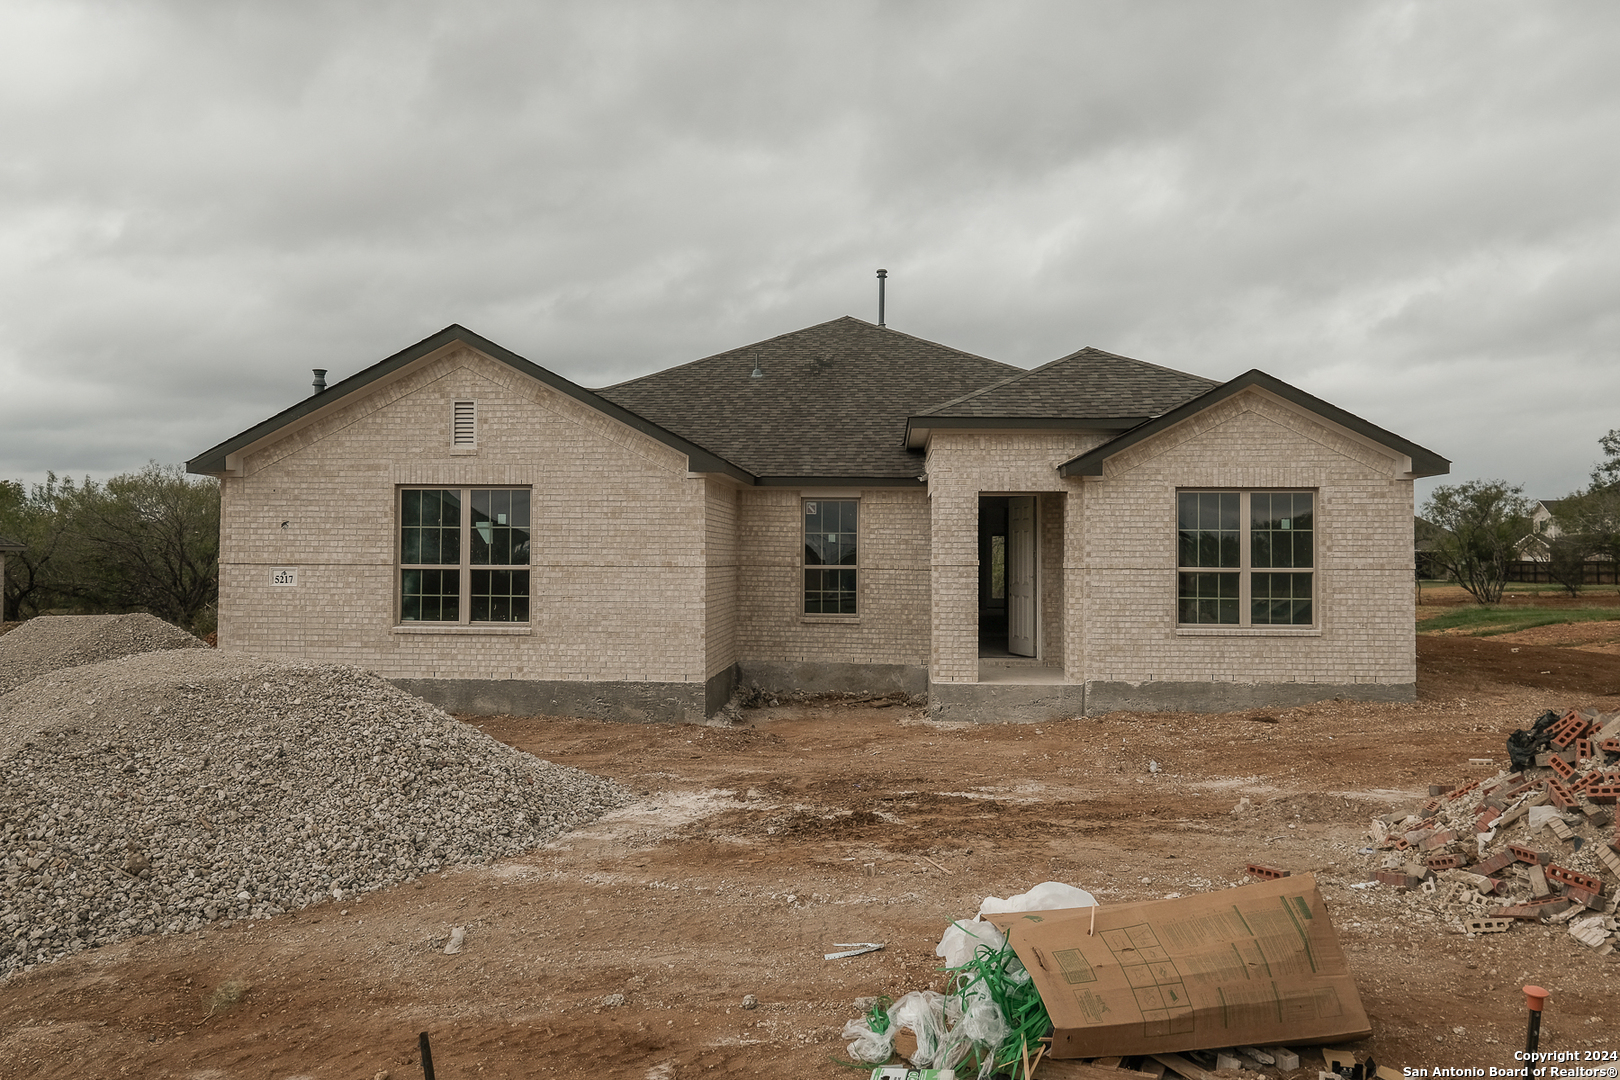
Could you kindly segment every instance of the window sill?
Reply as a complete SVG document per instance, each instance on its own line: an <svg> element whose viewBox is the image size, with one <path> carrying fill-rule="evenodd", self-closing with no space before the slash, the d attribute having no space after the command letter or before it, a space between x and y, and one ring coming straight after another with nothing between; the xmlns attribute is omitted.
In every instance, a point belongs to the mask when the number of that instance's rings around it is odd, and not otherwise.
<svg viewBox="0 0 1620 1080"><path fill-rule="evenodd" d="M419 623L396 625L391 630L391 634L408 635L474 635L497 636L529 636L532 632L531 624L492 624Z"/></svg>
<svg viewBox="0 0 1620 1080"><path fill-rule="evenodd" d="M1235 636L1285 637L1320 637L1323 631L1318 627L1219 626L1178 626L1175 631L1176 636L1210 636L1214 637Z"/></svg>
<svg viewBox="0 0 1620 1080"><path fill-rule="evenodd" d="M857 615L819 615L801 614L798 621L802 624L833 624L856 625L861 622L861 617Z"/></svg>

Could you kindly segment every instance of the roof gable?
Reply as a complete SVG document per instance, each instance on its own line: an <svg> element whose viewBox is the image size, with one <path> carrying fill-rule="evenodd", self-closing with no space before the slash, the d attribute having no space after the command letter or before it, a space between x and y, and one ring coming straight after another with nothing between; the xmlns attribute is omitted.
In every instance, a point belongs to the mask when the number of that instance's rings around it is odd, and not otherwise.
<svg viewBox="0 0 1620 1080"><path fill-rule="evenodd" d="M1113 439L1059 466L1060 476L1102 476L1104 465L1109 458L1178 424L1199 413L1252 387L1267 391L1353 433L1396 452L1410 460L1412 476L1417 477L1449 473L1450 460L1257 369L1251 370L1163 414L1141 424Z"/></svg>
<svg viewBox="0 0 1620 1080"><path fill-rule="evenodd" d="M903 444L902 435L908 415L1022 372L1017 368L847 316L598 390L598 394L707 448L761 477L784 480L869 478L913 482L921 462Z"/></svg>
<svg viewBox="0 0 1620 1080"><path fill-rule="evenodd" d="M914 449L924 446L933 430L948 428L1050 428L1124 431L1219 385L1212 380L1115 354L1088 346L1027 372L1021 372L907 418L906 444Z"/></svg>
<svg viewBox="0 0 1620 1080"><path fill-rule="evenodd" d="M693 471L723 472L747 483L755 479L747 471L697 445L459 325L452 324L433 335L306 398L278 414L213 447L187 462L187 472L220 476L236 470L240 456L308 423L314 416L345 403L349 398L393 377L409 366L458 345L467 346L486 356L587 405L687 455Z"/></svg>
<svg viewBox="0 0 1620 1080"><path fill-rule="evenodd" d="M1162 413L1220 384L1212 380L1089 347L1029 371L1020 373L918 414L929 417L998 417L1087 419L1148 418Z"/></svg>

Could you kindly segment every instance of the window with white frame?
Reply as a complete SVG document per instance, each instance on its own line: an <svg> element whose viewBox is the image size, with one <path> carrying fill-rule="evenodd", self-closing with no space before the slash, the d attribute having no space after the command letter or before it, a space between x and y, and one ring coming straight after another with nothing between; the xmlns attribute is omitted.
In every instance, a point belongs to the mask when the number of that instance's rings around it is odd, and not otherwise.
<svg viewBox="0 0 1620 1080"><path fill-rule="evenodd" d="M1315 626L1314 589L1314 492L1302 491L1181 491L1177 493L1178 561L1177 619L1179 625L1280 626Z"/></svg>
<svg viewBox="0 0 1620 1080"><path fill-rule="evenodd" d="M530 620L530 491L525 488L400 488L399 615L401 623L524 623Z"/></svg>
<svg viewBox="0 0 1620 1080"><path fill-rule="evenodd" d="M803 612L810 615L823 614L858 615L857 587L858 567L858 499L807 500L803 500Z"/></svg>

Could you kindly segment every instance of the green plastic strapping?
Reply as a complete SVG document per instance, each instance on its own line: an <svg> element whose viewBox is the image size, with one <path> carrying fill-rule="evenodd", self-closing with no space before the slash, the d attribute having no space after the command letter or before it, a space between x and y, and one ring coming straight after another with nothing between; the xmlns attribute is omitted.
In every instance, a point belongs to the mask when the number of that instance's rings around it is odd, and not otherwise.
<svg viewBox="0 0 1620 1080"><path fill-rule="evenodd" d="M959 998L964 1011L969 1003L969 990L981 982L987 994L1000 1010L1010 1029L1007 1038L996 1047L983 1047L975 1043L969 1057L979 1066L989 1056L993 1070L1022 1062L1025 1044L1034 1047L1051 1029L1050 1019L1033 981L1027 978L1016 982L1007 971L1009 962L1017 959L1009 942L998 949L980 944L967 964L945 970L953 973L951 995Z"/></svg>
<svg viewBox="0 0 1620 1080"><path fill-rule="evenodd" d="M871 1009L866 1015L867 1026L874 1034L881 1034L887 1031L891 1023L887 1010L893 1001L887 996L879 996Z"/></svg>

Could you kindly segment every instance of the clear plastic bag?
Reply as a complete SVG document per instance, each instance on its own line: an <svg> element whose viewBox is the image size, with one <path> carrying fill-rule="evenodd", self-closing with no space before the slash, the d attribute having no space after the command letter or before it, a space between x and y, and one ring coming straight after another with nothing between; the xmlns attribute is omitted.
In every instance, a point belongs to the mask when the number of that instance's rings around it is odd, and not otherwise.
<svg viewBox="0 0 1620 1080"><path fill-rule="evenodd" d="M1084 890L1061 882L1047 881L1036 886L1024 893L1004 899L996 897L986 897L981 904L979 916L998 913L1087 907L1096 906L1097 902L1092 894Z"/></svg>
<svg viewBox="0 0 1620 1080"><path fill-rule="evenodd" d="M879 1033L872 1031L867 1016L847 1021L842 1033L843 1038L852 1040L847 1047L851 1059L855 1061L876 1064L886 1063L893 1052L894 1027L892 1022L885 1032Z"/></svg>
<svg viewBox="0 0 1620 1080"><path fill-rule="evenodd" d="M979 918L968 920L957 920L948 927L936 948L936 955L942 957L946 968L959 967L971 960L980 944L996 951L1003 946L1005 938L994 925Z"/></svg>
<svg viewBox="0 0 1620 1080"><path fill-rule="evenodd" d="M941 1051L947 1047L947 1034L944 996L937 992L925 990L909 992L896 1001L889 1011L892 1031L903 1029L912 1031L916 1037L917 1051L910 1056L911 1063L919 1068L949 1068L950 1064L941 1060Z"/></svg>

